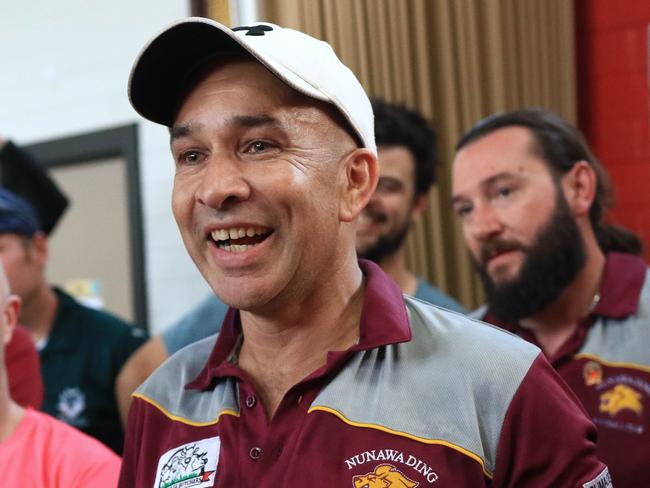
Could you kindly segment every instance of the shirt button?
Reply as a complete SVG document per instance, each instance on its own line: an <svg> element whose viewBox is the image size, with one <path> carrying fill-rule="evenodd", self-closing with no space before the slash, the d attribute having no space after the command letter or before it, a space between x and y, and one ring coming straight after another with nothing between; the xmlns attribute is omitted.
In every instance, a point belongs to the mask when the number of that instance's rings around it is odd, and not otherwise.
<svg viewBox="0 0 650 488"><path fill-rule="evenodd" d="M255 406L256 404L256 398L254 395L250 395L246 397L245 403L246 407L251 408Z"/></svg>
<svg viewBox="0 0 650 488"><path fill-rule="evenodd" d="M260 458L262 454L262 449L258 447L254 447L250 450L249 454L251 458L251 459L256 460Z"/></svg>

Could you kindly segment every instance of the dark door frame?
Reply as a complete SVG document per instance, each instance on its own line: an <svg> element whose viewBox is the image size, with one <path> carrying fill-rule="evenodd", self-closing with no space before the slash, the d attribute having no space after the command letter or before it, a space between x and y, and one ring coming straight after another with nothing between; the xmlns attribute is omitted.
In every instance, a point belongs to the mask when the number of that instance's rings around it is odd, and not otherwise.
<svg viewBox="0 0 650 488"><path fill-rule="evenodd" d="M133 295L132 300L135 317L135 325L148 331L148 317L144 251L144 236L141 197L137 123L32 144L24 147L45 167L56 167L87 163L91 164L95 161L115 157L121 158L126 161L128 204L128 222L130 234L131 264L133 280Z"/></svg>

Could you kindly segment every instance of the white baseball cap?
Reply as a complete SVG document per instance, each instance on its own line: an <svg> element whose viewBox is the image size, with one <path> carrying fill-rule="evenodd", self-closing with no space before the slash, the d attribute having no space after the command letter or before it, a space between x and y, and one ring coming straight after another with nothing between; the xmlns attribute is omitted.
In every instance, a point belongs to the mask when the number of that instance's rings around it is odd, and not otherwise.
<svg viewBox="0 0 650 488"><path fill-rule="evenodd" d="M356 77L338 58L329 44L298 31L267 23L258 23L231 29L213 20L199 17L190 17L173 23L150 40L136 59L129 78L129 99L135 110L149 120L168 126L172 126L186 76L204 59L223 53L230 56L236 50L249 53L286 84L304 95L333 104L350 124L365 148L377 153L374 135L374 119L371 104L365 91Z"/></svg>

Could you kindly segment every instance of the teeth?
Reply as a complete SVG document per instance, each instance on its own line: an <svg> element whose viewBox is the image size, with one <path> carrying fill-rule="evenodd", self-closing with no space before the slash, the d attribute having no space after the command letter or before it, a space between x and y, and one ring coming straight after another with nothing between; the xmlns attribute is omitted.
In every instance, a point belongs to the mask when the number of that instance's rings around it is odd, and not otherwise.
<svg viewBox="0 0 650 488"><path fill-rule="evenodd" d="M252 245L222 245L224 246L220 246L220 248L228 252L235 253L240 253L245 251L254 246Z"/></svg>
<svg viewBox="0 0 650 488"><path fill-rule="evenodd" d="M232 239L237 239L247 237L253 237L256 235L262 235L268 232L262 228L247 227L240 227L242 228L219 229L211 232L211 237L217 244L220 248L228 252L237 253L243 252L254 246L254 244L244 245L238 245L226 243Z"/></svg>

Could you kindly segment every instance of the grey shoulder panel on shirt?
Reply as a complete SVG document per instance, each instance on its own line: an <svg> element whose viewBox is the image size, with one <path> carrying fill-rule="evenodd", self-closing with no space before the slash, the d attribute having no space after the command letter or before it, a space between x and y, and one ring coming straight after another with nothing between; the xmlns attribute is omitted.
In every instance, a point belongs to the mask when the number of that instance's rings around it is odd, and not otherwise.
<svg viewBox="0 0 650 488"><path fill-rule="evenodd" d="M650 367L650 270L646 272L646 277L639 298L639 304L636 313L621 319L599 317L590 328L587 339L578 354L587 354L596 356L602 360L612 362L631 363L645 367Z"/></svg>
<svg viewBox="0 0 650 488"><path fill-rule="evenodd" d="M461 451L468 451L481 459L489 473L494 470L498 442L505 416L512 399L532 364L540 353L538 348L504 331L461 314L443 310L408 296L405 298L413 336L411 341L358 353L335 379L321 391L312 405L335 411L349 422L405 434L425 442L451 444Z"/></svg>
<svg viewBox="0 0 650 488"><path fill-rule="evenodd" d="M227 410L239 412L239 405L234 382L229 380L219 382L214 390L206 392L193 389L185 389L185 385L196 378L205 365L214 346L216 336L213 335L190 345L182 349L167 360L137 389L136 393L140 396L144 397L163 410L166 415L176 417L192 423L212 423L217 421L220 414Z"/></svg>
<svg viewBox="0 0 650 488"><path fill-rule="evenodd" d="M487 304L484 304L467 314L470 317L477 320L483 320L483 318L487 314L488 310Z"/></svg>

